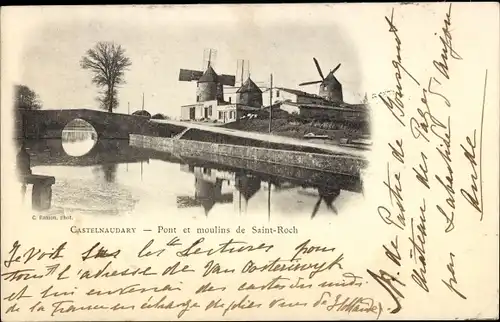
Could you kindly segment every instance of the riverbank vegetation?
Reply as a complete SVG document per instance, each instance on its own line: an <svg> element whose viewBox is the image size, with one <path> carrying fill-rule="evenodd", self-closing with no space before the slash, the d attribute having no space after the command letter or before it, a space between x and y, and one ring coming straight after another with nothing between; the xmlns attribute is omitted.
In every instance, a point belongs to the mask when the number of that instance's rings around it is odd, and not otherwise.
<svg viewBox="0 0 500 322"><path fill-rule="evenodd" d="M289 137L302 139L306 135L310 133L317 135L326 135L331 140L338 141L343 139L354 140L361 139L369 137L370 133L369 123L366 121L362 121L354 123L346 121L342 122L326 118L321 118L311 119L285 113L276 113L271 122L271 129L273 134ZM258 115L257 117L251 118L244 118L234 122L223 125L223 127L233 129L254 132L269 133L269 116Z"/></svg>

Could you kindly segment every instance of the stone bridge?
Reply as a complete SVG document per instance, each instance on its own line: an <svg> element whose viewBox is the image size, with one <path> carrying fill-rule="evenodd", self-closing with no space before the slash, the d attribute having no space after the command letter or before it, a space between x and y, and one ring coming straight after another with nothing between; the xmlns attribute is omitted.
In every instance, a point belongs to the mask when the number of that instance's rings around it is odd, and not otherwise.
<svg viewBox="0 0 500 322"><path fill-rule="evenodd" d="M128 139L130 134L141 134L148 133L152 135L172 136L172 133L159 133L159 129L157 124L149 121L147 117L126 114L110 113L102 111L86 109L35 110L22 110L20 109L16 111L16 137L19 138L23 137L29 139L58 139L62 137L62 131L68 123L75 119L81 119L86 121L93 126L97 133L99 139ZM173 130L176 126L169 126L168 128L162 127L162 132L169 132L171 127ZM176 130L176 133L181 130Z"/></svg>

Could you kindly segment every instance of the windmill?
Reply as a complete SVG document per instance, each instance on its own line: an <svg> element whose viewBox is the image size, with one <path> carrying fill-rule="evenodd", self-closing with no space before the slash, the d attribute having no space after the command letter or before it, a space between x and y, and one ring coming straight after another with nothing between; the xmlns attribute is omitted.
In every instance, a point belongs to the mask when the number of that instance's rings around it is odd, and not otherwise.
<svg viewBox="0 0 500 322"><path fill-rule="evenodd" d="M230 98L235 98L235 103L258 108L262 108L263 102L262 93L268 90L268 82L254 81L251 78L250 65L250 61L245 59L237 59L236 76L236 84L237 85L225 88L226 93L233 94Z"/></svg>
<svg viewBox="0 0 500 322"><path fill-rule="evenodd" d="M243 196L245 203L245 209L248 205L249 200L261 189L261 179L258 177L243 173L235 173L235 179L234 188L238 191L240 198L241 203L241 196Z"/></svg>
<svg viewBox="0 0 500 322"><path fill-rule="evenodd" d="M340 189L329 189L325 187L319 187L318 190L319 196L320 196L318 200L313 209L312 213L311 218L315 217L318 211L322 201L324 201L325 204L328 210L332 211L333 213L338 214L338 212L335 206L333 206L333 203L337 198L340 194Z"/></svg>
<svg viewBox="0 0 500 322"><path fill-rule="evenodd" d="M320 84L319 95L320 96L329 101L339 103L343 102L342 86L339 82L334 75L341 65L340 63L324 77L322 71L316 58L313 58L315 64L319 74L322 80L301 83L299 86L302 86L316 84Z"/></svg>
<svg viewBox="0 0 500 322"><path fill-rule="evenodd" d="M204 61L206 61L206 70L202 71L185 69L180 69L179 77L179 81L189 81L187 82L196 81L197 83L197 92L196 101L201 102L214 100L223 101L224 97L223 86L235 86L235 76L223 74L219 75L213 70L213 61L215 57L216 51L211 49L205 51L204 56Z"/></svg>

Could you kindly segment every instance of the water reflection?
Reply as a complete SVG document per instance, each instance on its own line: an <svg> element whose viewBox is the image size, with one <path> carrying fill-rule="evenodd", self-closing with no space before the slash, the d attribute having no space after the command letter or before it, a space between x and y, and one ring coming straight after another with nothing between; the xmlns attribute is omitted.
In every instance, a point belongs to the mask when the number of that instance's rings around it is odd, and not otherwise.
<svg viewBox="0 0 500 322"><path fill-rule="evenodd" d="M244 207L248 208L248 201L261 189L261 179L249 174L235 172L221 171L212 168L202 167L197 167L191 164L185 164L180 166L181 171L192 173L195 178L195 189L194 196L177 196L177 204L179 208L203 206L206 216L216 203L232 203L237 200L240 214L242 210L242 197L244 201Z"/></svg>
<svg viewBox="0 0 500 322"><path fill-rule="evenodd" d="M340 190L339 188L335 189L329 189L320 186L317 190L318 190L319 198L313 210L311 217L314 217L317 213L322 201L324 202L327 208L336 214L338 214L337 210L333 205L334 202L340 194Z"/></svg>
<svg viewBox="0 0 500 322"><path fill-rule="evenodd" d="M62 132L62 146L64 150L68 155L73 156L82 156L86 154L93 148L97 141L97 133L93 126L84 120L80 119L76 119L69 122L65 127Z"/></svg>
<svg viewBox="0 0 500 322"><path fill-rule="evenodd" d="M105 139L98 140L91 150L87 153L81 156L72 156L67 154L63 147L64 141L57 139L51 139L49 140L31 140L25 141L26 147L31 157L31 162L32 166L62 166L83 167L116 164L136 163L148 161L149 157L140 149L129 146L128 140L113 140Z"/></svg>
<svg viewBox="0 0 500 322"><path fill-rule="evenodd" d="M67 212L71 209L86 213L104 213L117 215L127 213L134 213L136 207L142 204L144 209L159 208L163 205L176 207L179 211L190 209L206 216L223 209L233 211L237 215L268 212L268 218L275 214L287 214L293 212L299 212L313 218L321 214L331 215L342 213L345 206L360 197L361 185L360 179L332 173L294 167L287 167L218 156L207 156L201 159L188 155L177 155L134 147L130 146L126 140L99 140L88 153L80 157L68 156L64 149L62 140L38 140L26 142L27 151L30 155L34 172L56 177L53 193L54 199L52 212Z"/></svg>
<svg viewBox="0 0 500 322"><path fill-rule="evenodd" d="M181 171L192 173L195 178L195 189L194 196L181 196L177 197L177 204L179 208L203 206L206 216L216 203L237 203L237 208L239 213L246 212L249 202L252 198L261 188L262 178L254 174L244 172L241 168L239 172L232 172L222 171L212 168L202 167L198 167L191 164L181 165ZM321 185L317 187L312 187L305 181L301 184L289 182L284 178L275 177L271 179L269 176L267 183L268 197L269 207L271 202L271 191L273 188L278 191L289 190L299 187L297 191L300 194L317 198L317 201L312 209L311 218L315 217L323 201L328 210L335 214L339 214L334 205L335 200L339 197L341 190L340 186L333 186ZM223 193L223 187L227 187L232 193Z"/></svg>
<svg viewBox="0 0 500 322"><path fill-rule="evenodd" d="M245 205L248 205L248 201L260 190L261 186L261 180L257 177L252 175L248 175L244 173L235 173L235 179L234 186L238 193L241 198L242 195L245 201Z"/></svg>
<svg viewBox="0 0 500 322"><path fill-rule="evenodd" d="M102 176L105 180L105 181L110 183L114 182L116 178L116 174L118 166L117 164L103 164L103 165L96 167L94 167L93 171L96 175L98 177Z"/></svg>

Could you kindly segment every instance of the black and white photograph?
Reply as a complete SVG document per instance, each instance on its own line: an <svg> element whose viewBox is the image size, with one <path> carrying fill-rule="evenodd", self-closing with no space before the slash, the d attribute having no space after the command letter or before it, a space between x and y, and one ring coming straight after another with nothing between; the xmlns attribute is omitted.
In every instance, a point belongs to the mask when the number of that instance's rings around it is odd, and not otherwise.
<svg viewBox="0 0 500 322"><path fill-rule="evenodd" d="M0 9L1 53L1 237L2 321L214 321L333 320L498 319L499 127L499 4L442 2L438 3L361 3L21 6Z"/></svg>
<svg viewBox="0 0 500 322"><path fill-rule="evenodd" d="M23 45L19 74L14 88L15 138L18 151L17 165L24 207L38 211L44 216L72 215L132 215L146 209L176 208L179 215L198 217L220 212L230 212L236 216L255 213L266 213L269 221L275 216L307 216L311 218L342 215L346 208L363 200L362 170L369 164L365 153L371 149L369 92L363 91L356 49L340 29L301 25L285 19L278 25L276 20L251 23L242 29L227 11L227 20L198 15L196 20L175 15L182 8L169 10L160 7L148 9L151 21L137 22L142 28L134 28L99 15L73 22L61 20L40 26Z"/></svg>

